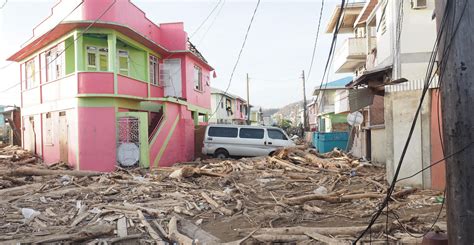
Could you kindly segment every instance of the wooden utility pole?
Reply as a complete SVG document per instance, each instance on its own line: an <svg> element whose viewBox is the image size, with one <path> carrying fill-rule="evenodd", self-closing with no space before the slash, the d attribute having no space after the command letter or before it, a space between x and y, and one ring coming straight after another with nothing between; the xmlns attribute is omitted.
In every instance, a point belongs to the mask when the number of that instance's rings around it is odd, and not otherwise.
<svg viewBox="0 0 474 245"><path fill-rule="evenodd" d="M305 74L303 69L302 73L303 89L303 115L303 125L304 131L307 131L308 129L308 122L307 105L306 95L305 82ZM304 133L303 131L303 135L304 137Z"/></svg>
<svg viewBox="0 0 474 245"><path fill-rule="evenodd" d="M246 80L247 88L247 125L250 125L251 124L250 119L250 114L251 116L250 109L250 104L249 87L249 76L247 72Z"/></svg>
<svg viewBox="0 0 474 245"><path fill-rule="evenodd" d="M474 145L472 145L474 138L474 55L472 49L474 45L474 7L472 0L460 0L456 1L444 0L436 0L436 7L437 29L442 30L441 25L445 9L447 13L447 23L445 24L438 51L440 65L440 84L442 107L443 138L446 155L460 152L446 159L447 203L447 215L449 244L474 244L474 161ZM445 53L446 48L450 49ZM459 28L457 32L454 31Z"/></svg>

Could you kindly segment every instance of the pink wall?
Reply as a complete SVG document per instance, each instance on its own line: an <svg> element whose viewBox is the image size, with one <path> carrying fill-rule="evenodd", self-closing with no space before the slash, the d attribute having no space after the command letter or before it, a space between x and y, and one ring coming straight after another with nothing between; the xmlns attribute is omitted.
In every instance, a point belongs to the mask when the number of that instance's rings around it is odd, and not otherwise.
<svg viewBox="0 0 474 245"><path fill-rule="evenodd" d="M185 72L185 76L183 76L183 86L185 93L184 95L188 102L201 107L211 109L211 98L210 75L210 70L200 64L199 61L190 55L186 55L183 60L184 64L183 65ZM194 72L194 65L197 65L202 68L202 79L203 91L198 91L194 89L194 82L193 78Z"/></svg>
<svg viewBox="0 0 474 245"><path fill-rule="evenodd" d="M183 29L183 23L177 23L161 24L160 27L155 24L146 17L145 13L128 0L118 0L105 15L101 17L101 21L108 22L113 22L127 26L135 31L161 45L169 50L184 50L185 48L187 36ZM83 20L96 20L111 4L115 0L104 0L100 1L92 0L85 0L83 6Z"/></svg>
<svg viewBox="0 0 474 245"><path fill-rule="evenodd" d="M176 118L179 117L178 123L172 135L158 164L159 167L170 166L178 162L189 161L194 158L194 123L191 111L187 110L186 106L173 103L166 102L166 108L164 112L168 118L161 123L164 123L163 127L160 131L154 144L150 146L150 155L151 167L156 167L153 163L161 148L164 143L166 138L171 130Z"/></svg>
<svg viewBox="0 0 474 245"><path fill-rule="evenodd" d="M43 159L46 164L50 164L57 163L60 159L60 125L59 123L60 119L59 115L59 111L51 111L52 129L52 140L51 142L47 140L47 135L45 123L46 123L46 112L41 115L43 123L42 133L43 135L42 139L43 147ZM72 166L76 166L77 162L76 160L77 146L77 136L76 132L77 124L77 109L69 109L67 110L63 110L66 114L67 121L68 125L67 140L68 152L68 163Z"/></svg>
<svg viewBox="0 0 474 245"><path fill-rule="evenodd" d="M185 106L180 105L178 108L180 116L180 120L173 134L170 139L163 155L159 163L159 167L171 166L174 164L179 162L190 161L194 158L194 122L191 115L191 112L187 110Z"/></svg>
<svg viewBox="0 0 474 245"><path fill-rule="evenodd" d="M115 109L112 107L80 107L78 110L79 121L78 119L79 135L79 168L83 170L108 171L114 171L116 164L116 122Z"/></svg>
<svg viewBox="0 0 474 245"><path fill-rule="evenodd" d="M440 136L439 132L443 132L442 126L441 111L441 101L439 101L441 98L439 93L439 89L432 89L431 112L431 161L434 162L444 158ZM431 188L438 190L444 190L446 183L446 170L445 161L443 161L436 165L431 168Z"/></svg>
<svg viewBox="0 0 474 245"><path fill-rule="evenodd" d="M114 94L114 80L113 73L97 72L79 72L78 75L78 93L94 93L98 94L102 93L107 94Z"/></svg>
<svg viewBox="0 0 474 245"><path fill-rule="evenodd" d="M150 96L153 97L164 97L164 91L163 87L159 86L150 85Z"/></svg>
<svg viewBox="0 0 474 245"><path fill-rule="evenodd" d="M143 97L148 97L148 87L147 83L136 80L125 76L119 75L118 76L118 93L121 94L134 96Z"/></svg>

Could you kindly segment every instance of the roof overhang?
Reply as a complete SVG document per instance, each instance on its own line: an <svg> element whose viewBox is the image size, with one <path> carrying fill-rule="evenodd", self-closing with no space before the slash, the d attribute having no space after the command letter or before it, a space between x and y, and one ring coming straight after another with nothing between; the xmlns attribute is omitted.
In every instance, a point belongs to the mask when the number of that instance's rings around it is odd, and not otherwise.
<svg viewBox="0 0 474 245"><path fill-rule="evenodd" d="M379 0L369 0L369 1L365 3L365 5L361 11L354 24L354 28L357 27L361 27L367 25L365 24L369 24L369 26L375 26L375 22L371 22L367 23L367 22L369 19L369 17L375 8L378 3Z"/></svg>
<svg viewBox="0 0 474 245"><path fill-rule="evenodd" d="M354 28L354 24L361 11L364 7L365 3L363 2L358 2L356 3L349 3L344 7L344 11L342 17L342 23L340 23L341 26L340 33L345 33L352 32ZM336 22L337 24L338 17L341 11L341 5L337 5L332 14L330 18L326 29L326 33L333 33L333 32L336 28Z"/></svg>
<svg viewBox="0 0 474 245"><path fill-rule="evenodd" d="M113 22L104 22L100 21L96 22L86 20L88 21L80 21L62 22L43 35L26 44L23 48L12 55L6 60L19 62L33 54L41 49L45 46L53 42L63 36L78 28L86 28L92 25L94 27L111 29L115 30L140 43L159 54L167 56L175 54L186 54L196 58L201 64L211 71L214 70L208 63L189 50L177 50L170 51L159 44L135 31L131 28L127 26Z"/></svg>
<svg viewBox="0 0 474 245"><path fill-rule="evenodd" d="M392 80L392 66L387 66L385 67L377 68L363 72L363 74L345 86L349 88L364 87L369 88L374 94L383 96L385 91L384 87L388 85L393 85L401 83L408 81L407 79L401 78L396 80Z"/></svg>

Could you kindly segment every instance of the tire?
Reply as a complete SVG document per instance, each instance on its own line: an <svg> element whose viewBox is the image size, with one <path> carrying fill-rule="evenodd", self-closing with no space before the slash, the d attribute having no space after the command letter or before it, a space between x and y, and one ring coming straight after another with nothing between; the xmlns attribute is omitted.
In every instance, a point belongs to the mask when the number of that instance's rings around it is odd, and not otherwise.
<svg viewBox="0 0 474 245"><path fill-rule="evenodd" d="M229 154L227 150L223 149L217 149L214 154L215 159L216 158L223 159L229 158Z"/></svg>

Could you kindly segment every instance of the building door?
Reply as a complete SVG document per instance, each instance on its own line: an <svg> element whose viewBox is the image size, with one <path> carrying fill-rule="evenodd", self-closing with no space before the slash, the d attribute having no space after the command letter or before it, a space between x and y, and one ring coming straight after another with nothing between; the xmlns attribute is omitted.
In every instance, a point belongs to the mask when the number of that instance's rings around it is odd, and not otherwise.
<svg viewBox="0 0 474 245"><path fill-rule="evenodd" d="M27 151L28 150L35 154L37 153L36 148L36 137L34 123L34 117L30 115L29 120L28 134L29 142L28 147Z"/></svg>
<svg viewBox="0 0 474 245"><path fill-rule="evenodd" d="M68 163L68 124L66 114L66 112L62 111L64 112L59 112L59 140L60 160L61 162Z"/></svg>
<svg viewBox="0 0 474 245"><path fill-rule="evenodd" d="M127 167L138 165L141 167L149 167L149 156L148 133L148 112L119 112L117 115L117 164Z"/></svg>

